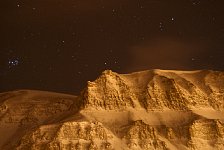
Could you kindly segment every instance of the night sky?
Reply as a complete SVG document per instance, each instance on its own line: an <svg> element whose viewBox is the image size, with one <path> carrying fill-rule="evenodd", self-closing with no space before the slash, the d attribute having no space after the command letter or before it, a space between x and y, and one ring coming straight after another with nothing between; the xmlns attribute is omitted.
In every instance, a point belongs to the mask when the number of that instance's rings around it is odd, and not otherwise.
<svg viewBox="0 0 224 150"><path fill-rule="evenodd" d="M190 70L203 69L224 70L224 0L1 0L0 7L0 92L19 89L31 89L52 91L77 94L80 90L84 88L88 80L93 80L100 75L103 70L110 69L119 73L129 73L135 71L150 69L167 69Z"/></svg>

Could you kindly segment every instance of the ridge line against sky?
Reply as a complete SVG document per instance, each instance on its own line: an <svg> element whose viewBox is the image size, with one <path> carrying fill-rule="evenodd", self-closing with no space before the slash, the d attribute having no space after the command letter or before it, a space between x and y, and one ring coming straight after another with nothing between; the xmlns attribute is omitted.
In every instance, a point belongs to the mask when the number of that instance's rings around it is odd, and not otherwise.
<svg viewBox="0 0 224 150"><path fill-rule="evenodd" d="M1 31L0 70L0 92L18 89L36 89L70 93L77 93L84 88L88 80L94 80L103 70L110 69L119 73L125 73L156 68L161 69L194 70L201 69L224 70L224 2L217 0L169 0L134 0L130 1L126 0L54 0L36 1L21 0L11 1L4 0L0 2Z"/></svg>

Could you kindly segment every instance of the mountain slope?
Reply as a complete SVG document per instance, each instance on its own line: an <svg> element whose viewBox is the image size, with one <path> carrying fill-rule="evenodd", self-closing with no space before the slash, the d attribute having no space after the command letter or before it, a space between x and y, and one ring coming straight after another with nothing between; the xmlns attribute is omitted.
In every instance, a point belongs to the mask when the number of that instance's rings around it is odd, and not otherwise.
<svg viewBox="0 0 224 150"><path fill-rule="evenodd" d="M135 108L143 108L147 110L162 110L166 109L179 110L188 110L192 108L205 107L212 108L216 110L223 110L224 108L223 102L224 96L224 72L206 71L177 71L153 70L123 75L118 74L111 71L107 69L95 82L89 82L87 87L83 94L84 100L84 106L87 107L99 109L104 109L108 110L113 109L124 109L128 107Z"/></svg>
<svg viewBox="0 0 224 150"><path fill-rule="evenodd" d="M93 83L89 81L86 88L77 96L38 91L25 90L8 92L0 94L0 149L150 149L157 149L161 150L172 149L194 150L215 149L219 150L224 149L224 72L204 70L194 71L154 70L145 71L128 74L119 74L106 69Z"/></svg>

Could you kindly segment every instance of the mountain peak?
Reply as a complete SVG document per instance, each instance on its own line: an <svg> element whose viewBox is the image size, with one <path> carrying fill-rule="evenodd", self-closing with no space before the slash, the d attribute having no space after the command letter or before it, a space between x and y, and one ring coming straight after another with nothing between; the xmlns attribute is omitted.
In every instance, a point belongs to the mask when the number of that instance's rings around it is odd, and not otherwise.
<svg viewBox="0 0 224 150"><path fill-rule="evenodd" d="M116 74L118 73L111 71L113 70L104 70L102 73L102 75L109 75Z"/></svg>
<svg viewBox="0 0 224 150"><path fill-rule="evenodd" d="M76 96L49 92L26 90L13 91L0 94L0 149L79 149L83 150L90 149L103 149L107 150L114 149L137 150L144 149L161 150L172 149L185 150L224 149L224 72L207 70L187 71L165 70L154 69L126 74L121 74L108 70L104 71L95 81L88 81L87 86L80 95Z"/></svg>
<svg viewBox="0 0 224 150"><path fill-rule="evenodd" d="M113 72L110 70L105 70L99 78L92 82L88 82L88 86L84 93L84 102L85 108L106 109L121 109L125 109L129 107L134 108L140 108L148 110L162 110L166 109L177 110L183 110L190 109L194 107L208 107L219 110L224 110L224 107L220 105L219 94L223 92L223 87L219 87L221 83L224 87L223 82L224 76L223 72L216 72L199 70L197 71L182 71L164 70L160 70L156 69L128 74L120 74Z"/></svg>

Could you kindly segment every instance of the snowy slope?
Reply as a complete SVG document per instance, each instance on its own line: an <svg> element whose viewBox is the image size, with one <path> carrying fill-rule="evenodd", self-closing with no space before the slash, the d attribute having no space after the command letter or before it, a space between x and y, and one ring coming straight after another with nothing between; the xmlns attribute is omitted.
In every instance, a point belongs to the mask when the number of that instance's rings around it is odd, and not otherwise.
<svg viewBox="0 0 224 150"><path fill-rule="evenodd" d="M87 82L87 87L77 96L49 92L25 90L15 91L0 94L0 149L81 149L150 149L164 150L169 149L185 150L224 149L224 72L206 70L190 71L158 70L150 70L128 74L119 74L106 69L95 81Z"/></svg>

